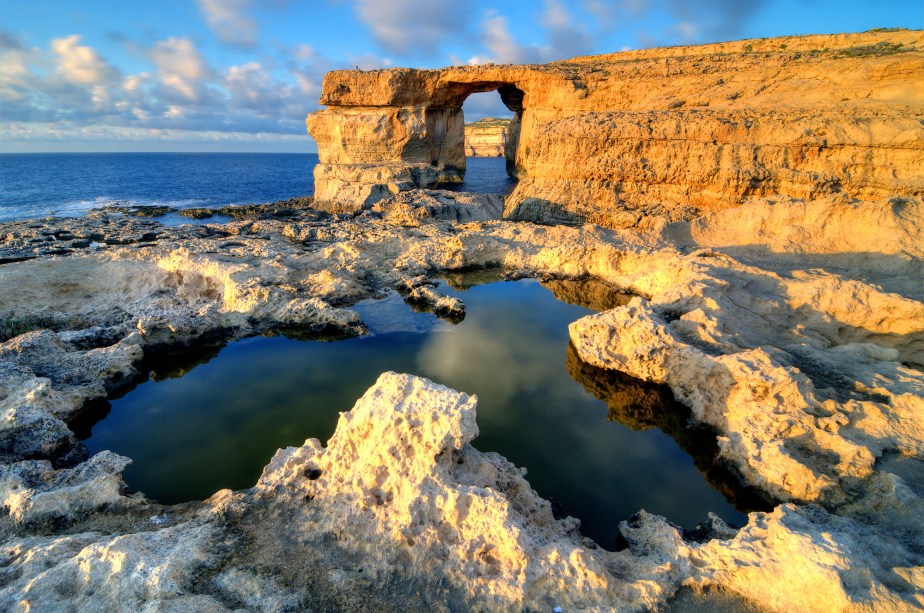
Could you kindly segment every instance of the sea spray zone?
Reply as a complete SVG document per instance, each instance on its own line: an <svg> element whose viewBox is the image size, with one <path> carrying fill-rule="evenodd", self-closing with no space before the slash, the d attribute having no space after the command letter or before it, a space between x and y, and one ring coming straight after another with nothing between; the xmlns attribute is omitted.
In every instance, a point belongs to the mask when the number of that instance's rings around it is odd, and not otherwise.
<svg viewBox="0 0 924 613"><path fill-rule="evenodd" d="M694 48L645 51L521 70L551 74L550 100L587 101L587 113L541 118L526 97L522 125L545 137L533 141L506 216L538 215L543 224L499 218L495 199L411 190L404 179L430 176L419 163L338 160L320 171L341 212L296 208L283 217L260 209L223 224L163 227L155 220L106 215L2 225L0 299L5 315L53 314L73 324L29 331L0 344L0 401L3 407L0 490L8 514L0 518L7 583L0 590L1 607L63 608L300 609L657 609L671 606L677 594L775 610L915 610L921 608L924 422L922 257L924 205L918 183L921 151L920 33L901 31L752 41ZM277 451L253 487L170 508L126 492L120 475L129 459L104 451L87 460L68 426L88 404L132 382L147 355L286 329L313 335L361 335L366 327L352 304L398 288L433 309L459 308L433 282L452 271L500 265L513 276L598 279L632 299L569 325L575 372L587 365L667 386L696 422L714 429L719 464L777 503L737 530L712 515L688 533L644 509L618 525L621 551L606 551L580 533L577 519L558 517L517 468L497 454L478 451L477 398L417 376L385 372L339 420L333 437ZM580 163L588 151L632 118L605 105L608 86L614 100L661 105L640 115L650 127L684 126L683 138L629 130L632 166ZM378 79L382 87L339 91L341 106L363 102L347 95L408 95L412 73L398 70L332 75L330 84ZM703 79L703 66L761 79L756 53L776 67L767 90ZM728 109L722 139L702 138L715 123L695 121L690 106ZM98 235L97 245L51 254L45 236ZM678 88L701 82L703 98L670 101L664 66ZM785 96L798 107L799 121L760 116ZM586 214L594 206L605 224L554 225ZM630 79L609 79L615 69L643 79L636 98L627 95ZM659 424L640 406L628 413L641 428ZM805 78L820 68L838 78L831 88ZM373 141L365 150L390 155L396 142ZM553 175L563 156L572 161L567 182ZM878 43L901 44L902 53L878 53ZM356 133L358 145L386 133ZM331 127L340 109L316 122ZM854 172L873 158L871 172Z"/></svg>

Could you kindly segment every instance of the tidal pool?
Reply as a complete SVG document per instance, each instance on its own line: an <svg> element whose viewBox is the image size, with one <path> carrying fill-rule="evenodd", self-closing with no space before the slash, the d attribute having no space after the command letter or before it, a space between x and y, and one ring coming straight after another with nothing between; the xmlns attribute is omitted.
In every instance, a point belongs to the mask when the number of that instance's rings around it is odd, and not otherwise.
<svg viewBox="0 0 924 613"><path fill-rule="evenodd" d="M167 367L153 367L148 380L108 406L108 414L94 425L85 443L92 454L107 448L135 460L124 473L127 485L167 504L203 498L222 488L251 488L277 448L301 445L306 438L329 439L339 418L385 370L412 373L477 396L480 436L472 443L480 450L498 452L518 466L527 467L530 484L564 514L580 518L583 533L608 549L615 545L618 523L643 508L689 529L705 519L710 510L731 523L744 523L743 511L759 507L716 463L715 435L687 427L688 411L673 400L668 391L580 363L569 344L567 324L597 309L610 308L620 297L601 284L570 281L499 281L490 273L449 277L440 289L466 301L465 320L453 326L430 314L415 312L395 294L356 305L374 334L335 342L299 341L279 336L244 339L203 354L175 358Z"/></svg>

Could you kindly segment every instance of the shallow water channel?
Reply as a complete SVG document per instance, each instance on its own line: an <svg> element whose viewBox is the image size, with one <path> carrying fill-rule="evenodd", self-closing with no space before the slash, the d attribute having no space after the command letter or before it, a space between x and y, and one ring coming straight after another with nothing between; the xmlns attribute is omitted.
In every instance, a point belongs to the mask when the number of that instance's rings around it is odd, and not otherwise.
<svg viewBox="0 0 924 613"><path fill-rule="evenodd" d="M333 433L340 412L348 410L381 373L388 370L417 374L464 392L477 394L480 435L473 443L477 449L498 452L517 465L527 467L529 483L561 513L581 519L583 533L607 548L614 547L618 522L643 508L691 529L712 511L730 523L743 524L743 511L753 507L736 487L734 479L715 466L715 435L687 427L688 411L672 399L669 391L582 364L569 346L567 324L597 309L612 307L621 297L598 283L567 281L499 281L490 273L449 277L439 290L459 296L466 304L466 316L460 324L445 323L429 313L414 312L397 294L355 306L374 333L368 336L332 342L300 341L280 336L248 338L202 354L177 357L169 364L153 367L148 380L112 403L108 414L92 427L92 434L84 441L92 454L108 448L135 460L124 473L127 485L167 504L205 498L221 488L251 488L277 448L300 445L309 436L325 441Z"/></svg>

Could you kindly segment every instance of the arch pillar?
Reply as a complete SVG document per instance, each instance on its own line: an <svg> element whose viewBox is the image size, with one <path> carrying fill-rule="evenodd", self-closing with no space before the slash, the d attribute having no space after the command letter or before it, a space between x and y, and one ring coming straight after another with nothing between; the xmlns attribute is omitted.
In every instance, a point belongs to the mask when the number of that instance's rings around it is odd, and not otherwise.
<svg viewBox="0 0 924 613"><path fill-rule="evenodd" d="M331 107L309 115L306 121L309 132L318 144L319 163L314 169L315 207L335 213L352 212L372 207L378 201L403 191L436 187L441 183L462 182L466 171L463 102L472 93L498 90L505 105L519 115L523 112L524 92L512 83L500 81L456 82L437 83L413 81L419 73L395 73L402 78L384 83L378 81L383 71L370 72L342 71L329 74L325 79L326 101ZM516 158L508 151L508 175L516 177ZM327 82L328 78L339 80L336 85Z"/></svg>

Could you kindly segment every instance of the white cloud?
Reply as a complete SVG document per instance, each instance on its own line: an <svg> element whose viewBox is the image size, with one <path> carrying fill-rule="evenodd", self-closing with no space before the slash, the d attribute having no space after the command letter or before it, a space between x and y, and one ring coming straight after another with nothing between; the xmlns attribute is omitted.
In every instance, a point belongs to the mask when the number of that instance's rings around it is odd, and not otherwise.
<svg viewBox="0 0 924 613"><path fill-rule="evenodd" d="M127 127L103 125L78 126L65 122L46 123L26 122L0 123L0 141L5 149L32 150L73 150L74 146L68 143L77 143L81 149L87 144L104 145L116 150L120 149L119 143L137 143L135 150L140 146L147 150L175 150L178 145L188 149L190 145L213 143L215 147L205 147L210 150L225 151L238 147L247 150L248 145L264 144L271 148L274 143L289 143L294 147L308 149L310 141L307 136L299 134L282 134L266 132L256 132Z"/></svg>
<svg viewBox="0 0 924 613"><path fill-rule="evenodd" d="M193 43L187 38L173 37L157 42L150 52L151 59L162 73L174 74L181 78L192 80L199 79L205 76L210 72L205 62Z"/></svg>
<svg viewBox="0 0 924 613"><path fill-rule="evenodd" d="M26 97L26 93L30 79L30 73L28 65L30 57L29 52L19 49L0 50L0 100L21 101Z"/></svg>
<svg viewBox="0 0 924 613"><path fill-rule="evenodd" d="M615 8L614 3L603 0L583 0L582 4L585 10L591 14L601 28L608 28L612 23L615 17Z"/></svg>
<svg viewBox="0 0 924 613"><path fill-rule="evenodd" d="M685 0L621 0L615 3L609 3L605 0L583 0L584 8L596 17L601 28L605 30L615 23L615 12L619 12L623 27L636 27L643 23L653 14L670 16L674 20L672 24L657 30L642 27L637 29L636 38L640 47L681 43L702 43L739 38L744 35L746 25L766 4L768 0L700 0L696 3Z"/></svg>
<svg viewBox="0 0 924 613"><path fill-rule="evenodd" d="M543 50L543 60L548 61L588 54L593 51L593 41L587 31L581 26L574 23L572 17L561 3L557 0L546 0L546 8L542 17L542 23L545 27L548 40L548 44Z"/></svg>
<svg viewBox="0 0 924 613"><path fill-rule="evenodd" d="M702 0L694 5L682 0L667 0L668 8L678 21L674 28L676 34L692 36L683 42L707 42L740 37L745 25L762 7L766 0L756 0L745 2L738 0Z"/></svg>
<svg viewBox="0 0 924 613"><path fill-rule="evenodd" d="M315 106L322 75L329 67L327 60L316 54L302 62L290 56L278 75L264 63L249 62L220 73L208 65L192 42L184 38L168 38L140 51L142 56L151 62L153 69L122 76L92 49L83 47L76 37L53 40L48 50L13 48L0 49L0 102L4 121L18 125L54 124L56 130L80 130L106 126L116 131L131 128L299 135L307 139L304 129L304 114ZM31 129L16 134L22 135L51 134ZM61 56L76 49L77 54Z"/></svg>
<svg viewBox="0 0 924 613"><path fill-rule="evenodd" d="M310 45L304 44L300 44L295 47L292 52L295 57L300 60L305 60L310 58L315 55L315 51Z"/></svg>
<svg viewBox="0 0 924 613"><path fill-rule="evenodd" d="M51 50L58 56L57 63L57 72L65 81L79 85L96 85L112 79L118 76L118 71L99 56L93 48L79 44L81 37L75 34L64 38L56 38L51 41Z"/></svg>
<svg viewBox="0 0 924 613"><path fill-rule="evenodd" d="M541 63L589 53L593 50L593 42L588 32L581 26L575 24L570 14L558 0L546 0L541 22L547 43L542 46L520 44L509 31L506 17L492 10L486 11L482 27L482 42L490 52L489 56L476 55L469 60L469 64L493 62L516 64Z"/></svg>
<svg viewBox="0 0 924 613"><path fill-rule="evenodd" d="M671 28L671 32L680 38L681 41L685 43L690 43L696 41L699 34L699 29L696 24L688 21L680 21Z"/></svg>
<svg viewBox="0 0 924 613"><path fill-rule="evenodd" d="M300 92L306 96L311 97L320 95L321 88L321 84L309 75L299 72L292 72L298 86Z"/></svg>
<svg viewBox="0 0 924 613"><path fill-rule="evenodd" d="M485 20L482 25L482 33L483 41L491 54L491 59L475 56L482 64L486 60L493 62L514 64L533 63L540 61L540 50L534 46L530 47L519 45L508 30L506 18L494 11L487 11Z"/></svg>
<svg viewBox="0 0 924 613"><path fill-rule="evenodd" d="M618 4L620 8L631 16L637 16L643 13L652 5L657 4L657 0L621 0Z"/></svg>
<svg viewBox="0 0 924 613"><path fill-rule="evenodd" d="M96 85L91 88L91 98L94 108L99 109L107 109L113 106L113 101L110 88L100 85Z"/></svg>
<svg viewBox="0 0 924 613"><path fill-rule="evenodd" d="M202 81L212 73L192 42L186 38L171 37L156 43L149 53L151 59L157 67L160 80L164 87L190 101L198 101L204 98L204 87Z"/></svg>
<svg viewBox="0 0 924 613"><path fill-rule="evenodd" d="M239 47L253 47L256 43L257 26L255 22L244 13L251 5L250 0L195 0L206 19L208 25L222 42Z"/></svg>
<svg viewBox="0 0 924 613"><path fill-rule="evenodd" d="M141 91L144 84L151 80L151 74L144 72L143 72L127 76L123 81L122 87L125 92L131 94Z"/></svg>
<svg viewBox="0 0 924 613"><path fill-rule="evenodd" d="M413 51L422 51L432 54L445 39L456 34L465 27L469 11L466 2L442 2L431 0L356 0L356 9L358 17L369 29L376 41L394 53L403 54Z"/></svg>
<svg viewBox="0 0 924 613"><path fill-rule="evenodd" d="M284 84L271 77L259 62L251 62L240 66L232 66L225 77L225 85L231 97L232 105L236 108L246 108L263 115L274 115L280 112L290 97L293 89L290 85Z"/></svg>
<svg viewBox="0 0 924 613"><path fill-rule="evenodd" d="M13 34L2 29L0 29L0 49L23 49L23 46L18 37Z"/></svg>
<svg viewBox="0 0 924 613"><path fill-rule="evenodd" d="M463 110L466 122L471 122L488 117L509 117L513 114L503 103L498 92L488 92L471 94L465 101L463 106Z"/></svg>

